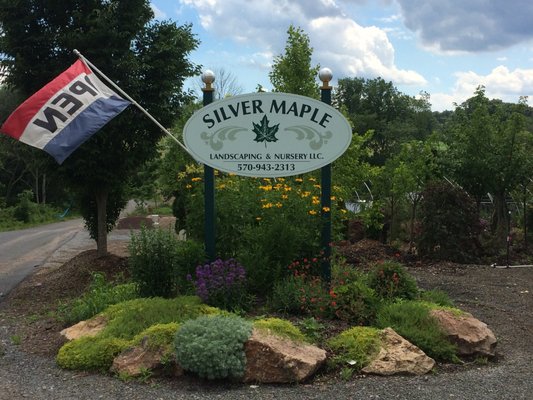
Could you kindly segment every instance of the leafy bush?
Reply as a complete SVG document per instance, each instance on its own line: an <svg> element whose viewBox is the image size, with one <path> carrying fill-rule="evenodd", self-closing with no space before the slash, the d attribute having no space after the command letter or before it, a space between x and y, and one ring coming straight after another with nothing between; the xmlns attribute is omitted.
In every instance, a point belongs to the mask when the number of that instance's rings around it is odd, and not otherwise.
<svg viewBox="0 0 533 400"><path fill-rule="evenodd" d="M208 379L229 378L241 378L245 371L246 359L244 351L244 344L251 335L252 329L251 323L239 317L233 316L213 316L211 317L202 317L185 322L176 334L175 342L177 363L185 369L196 373L200 376Z"/></svg>
<svg viewBox="0 0 533 400"><path fill-rule="evenodd" d="M131 339L144 330L155 324L164 324L174 322L179 323L205 315L212 315L222 313L219 309L202 304L200 299L195 296L183 296L172 299L154 298L143 298L131 300L113 305L106 309L102 314L109 322L101 334L107 337L115 337L125 339Z"/></svg>
<svg viewBox="0 0 533 400"><path fill-rule="evenodd" d="M133 346L139 345L145 341L149 349L158 349L162 348L173 352L173 347L174 339L180 325L174 322L163 324L156 324L151 326L135 336L132 341Z"/></svg>
<svg viewBox="0 0 533 400"><path fill-rule="evenodd" d="M125 349L130 346L130 341L112 337L107 337L98 336L94 337L84 337L71 341L62 346L57 355L56 360L59 366L66 369L83 370L95 370L103 372L109 370L115 357Z"/></svg>
<svg viewBox="0 0 533 400"><path fill-rule="evenodd" d="M287 338L295 341L302 342L308 342L309 340L300 330L289 321L278 318L267 318L253 321L253 327L258 329L267 331L268 333Z"/></svg>
<svg viewBox="0 0 533 400"><path fill-rule="evenodd" d="M32 217L36 214L38 205L32 201L33 197L33 192L30 190L25 190L17 195L17 204L14 209L14 217L18 220L24 223L28 223L32 221Z"/></svg>
<svg viewBox="0 0 533 400"><path fill-rule="evenodd" d="M481 231L479 214L474 200L462 189L442 182L436 182L428 185L422 194L419 213L420 221L420 231L417 237L417 247L420 255L435 259L462 262L473 261L478 251L478 236Z"/></svg>
<svg viewBox="0 0 533 400"><path fill-rule="evenodd" d="M338 286L333 289L333 295L335 299L333 306L334 306L335 314L339 319L362 325L371 323L374 319L379 305L379 300L375 294L374 290L367 286L362 279L343 285Z"/></svg>
<svg viewBox="0 0 533 400"><path fill-rule="evenodd" d="M445 334L440 327L435 319L430 316L430 304L416 301L406 301L402 302L389 304L381 308L377 315L377 325L382 328L389 327L393 328L396 332L420 348L429 356L438 360L449 361L457 361L456 346L448 341Z"/></svg>
<svg viewBox="0 0 533 400"><path fill-rule="evenodd" d="M357 371L365 367L379 351L381 344L379 330L371 327L353 327L328 340L327 344L334 354L328 361L329 365L333 367L346 367L351 366L352 369Z"/></svg>
<svg viewBox="0 0 533 400"><path fill-rule="evenodd" d="M388 260L374 265L368 275L368 284L376 293L380 297L387 300L391 300L396 298L407 299L415 299L418 294L418 290L416 281L404 268L398 261Z"/></svg>
<svg viewBox="0 0 533 400"><path fill-rule="evenodd" d="M135 283L128 283L114 286L112 283L106 282L104 274L96 272L92 274L92 281L88 291L80 297L75 300L71 303L60 306L58 313L61 319L69 324L73 324L83 320L86 320L101 312L109 306L118 303L138 297L138 291Z"/></svg>
<svg viewBox="0 0 533 400"><path fill-rule="evenodd" d="M161 229L154 229L150 230L143 227L138 234L133 234L129 247L130 252L129 265L133 281L137 283L141 297L152 297L156 296L168 298L173 297L179 289L186 292L186 277L197 265L205 260L205 254L200 244L190 241L185 242L179 241L174 233Z"/></svg>
<svg viewBox="0 0 533 400"><path fill-rule="evenodd" d="M229 310L242 309L248 308L249 298L246 293L246 274L244 268L234 259L224 260L218 259L208 264L197 266L195 274L196 278L193 282L196 289L196 294L207 304Z"/></svg>
<svg viewBox="0 0 533 400"><path fill-rule="evenodd" d="M441 290L435 289L434 290L420 291L420 299L424 301L436 304L440 306L449 307L453 307L454 305L453 301L449 297L447 293Z"/></svg>
<svg viewBox="0 0 533 400"><path fill-rule="evenodd" d="M288 277L275 283L272 293L268 300L267 306L270 311L286 314L298 314L302 313L299 289L301 285L299 277L289 276Z"/></svg>

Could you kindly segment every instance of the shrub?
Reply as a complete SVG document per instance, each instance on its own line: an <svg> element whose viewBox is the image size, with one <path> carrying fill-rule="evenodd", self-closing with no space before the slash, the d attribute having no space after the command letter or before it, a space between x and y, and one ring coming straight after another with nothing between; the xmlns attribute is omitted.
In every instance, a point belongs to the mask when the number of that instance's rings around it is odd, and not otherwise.
<svg viewBox="0 0 533 400"><path fill-rule="evenodd" d="M137 283L141 297L162 297L169 298L174 296L178 290L182 292L187 292L187 286L186 275L194 271L194 267L205 260L205 253L201 244L193 241L179 241L173 232L162 229L154 229L150 230L143 227L138 234L132 235L129 247L130 252L129 265L133 281Z"/></svg>
<svg viewBox="0 0 533 400"><path fill-rule="evenodd" d="M480 219L475 202L463 189L441 182L436 182L428 185L422 194L419 213L420 221L420 231L417 237L417 247L420 255L435 259L462 262L473 261L478 250L478 236L481 232Z"/></svg>
<svg viewBox="0 0 533 400"><path fill-rule="evenodd" d="M396 298L407 299L415 299L419 293L415 279L410 275L409 275L400 263L392 260L388 260L374 265L368 275L368 284L376 293L380 297L387 300L391 300Z"/></svg>
<svg viewBox="0 0 533 400"><path fill-rule="evenodd" d="M111 306L102 313L108 322L106 327L101 334L108 337L114 337L126 339L131 339L144 330L155 324L164 324L174 322L179 323L205 315L211 315L221 313L219 309L202 304L200 299L195 296L183 296L172 299L154 298L144 298L136 299L124 302Z"/></svg>
<svg viewBox="0 0 533 400"><path fill-rule="evenodd" d="M25 190L17 195L18 202L14 209L14 213L13 214L16 219L24 223L29 223L37 212L38 205L32 201L33 197L33 192L30 190Z"/></svg>
<svg viewBox="0 0 533 400"><path fill-rule="evenodd" d="M174 321L170 323L162 324L156 324L151 326L135 336L132 342L133 345L139 345L145 340L149 349L154 349L163 348L173 352L173 344L176 333L178 330L180 325Z"/></svg>
<svg viewBox="0 0 533 400"><path fill-rule="evenodd" d="M456 346L448 341L445 334L440 327L435 319L430 316L430 304L416 301L406 301L402 302L389 304L381 308L377 315L377 325L382 328L389 327L393 328L396 332L420 348L429 356L438 360L449 361L457 361Z"/></svg>
<svg viewBox="0 0 533 400"><path fill-rule="evenodd" d="M109 306L118 303L138 297L138 291L136 285L132 283L123 284L114 286L113 284L106 282L104 274L100 273L92 273L92 281L88 291L80 297L75 300L71 303L60 306L59 311L60 318L67 323L72 324L88 319L101 312Z"/></svg>
<svg viewBox="0 0 533 400"><path fill-rule="evenodd" d="M59 366L66 369L107 371L111 366L115 357L126 348L130 346L130 341L118 338L97 336L95 337L84 337L69 342L62 346L57 355L56 360Z"/></svg>
<svg viewBox="0 0 533 400"><path fill-rule="evenodd" d="M300 278L292 276L288 276L287 278L275 283L272 293L268 300L267 306L271 311L286 314L297 314L302 313L301 303L299 296L299 289L301 286Z"/></svg>
<svg viewBox="0 0 533 400"><path fill-rule="evenodd" d="M449 307L453 307L453 301L449 297L447 293L441 290L435 289L434 290L420 291L420 299L424 301L436 304L440 306Z"/></svg>
<svg viewBox="0 0 533 400"><path fill-rule="evenodd" d="M339 319L362 325L371 323L374 319L379 305L379 300L375 294L374 290L367 286L362 279L343 285L338 286L333 289L333 293L335 298L334 305L335 314Z"/></svg>
<svg viewBox="0 0 533 400"><path fill-rule="evenodd" d="M208 304L229 310L233 310L247 307L249 298L246 292L246 276L244 268L235 259L230 259L225 261L219 259L208 264L197 266L195 274L196 278L193 282L196 289L196 293L202 300Z"/></svg>
<svg viewBox="0 0 533 400"><path fill-rule="evenodd" d="M381 343L380 337L378 329L370 327L353 327L328 340L327 344L334 354L329 360L329 365L333 367L346 367L351 366L351 368L357 371L365 367L379 351Z"/></svg>
<svg viewBox="0 0 533 400"><path fill-rule="evenodd" d="M185 369L196 373L200 376L208 379L229 378L241 378L245 371L246 359L244 351L244 344L250 336L252 331L252 324L244 319L234 316L213 316L211 317L202 317L185 322L176 334L175 342L177 363Z"/></svg>
<svg viewBox="0 0 533 400"><path fill-rule="evenodd" d="M295 341L302 342L308 342L309 340L300 330L289 321L277 318L267 318L253 321L253 327L258 329L267 331L268 333L287 338Z"/></svg>

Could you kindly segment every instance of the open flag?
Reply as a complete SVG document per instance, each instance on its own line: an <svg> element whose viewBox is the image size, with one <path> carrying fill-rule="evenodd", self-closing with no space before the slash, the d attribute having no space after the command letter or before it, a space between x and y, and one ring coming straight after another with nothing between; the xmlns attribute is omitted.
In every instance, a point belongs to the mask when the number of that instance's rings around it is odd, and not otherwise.
<svg viewBox="0 0 533 400"><path fill-rule="evenodd" d="M4 133L20 141L48 152L60 164L77 148L108 122L126 108L131 103L118 95L103 83L99 79L84 62L80 59L18 107L8 118L0 129Z"/></svg>

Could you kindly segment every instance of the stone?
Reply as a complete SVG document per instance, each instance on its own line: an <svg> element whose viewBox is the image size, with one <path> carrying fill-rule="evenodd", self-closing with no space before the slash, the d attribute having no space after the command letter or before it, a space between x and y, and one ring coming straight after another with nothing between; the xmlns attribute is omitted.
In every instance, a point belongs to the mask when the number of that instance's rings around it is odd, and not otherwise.
<svg viewBox="0 0 533 400"><path fill-rule="evenodd" d="M323 364L326 360L326 351L315 346L295 341L277 336L258 329L254 329L251 336L245 344L244 348L246 356L246 366L245 373L243 377L243 382L277 383L303 382L312 376Z"/></svg>
<svg viewBox="0 0 533 400"><path fill-rule="evenodd" d="M431 371L435 365L435 361L429 357L420 349L399 335L391 328L386 328L380 333L382 344L380 351L373 361L362 370L363 373L387 376L400 374L407 375L422 375Z"/></svg>
<svg viewBox="0 0 533 400"><path fill-rule="evenodd" d="M485 323L477 319L468 313L460 314L455 313L449 310L436 309L431 311L431 315L437 320L440 326L447 335L448 339L457 345L458 349L458 354L464 356L478 356L478 355L491 357L495 355L495 349L497 344L497 340L494 334Z"/></svg>
<svg viewBox="0 0 533 400"><path fill-rule="evenodd" d="M86 321L82 321L72 326L61 331L60 334L70 341L76 339L83 337L91 337L95 336L105 328L107 324L107 320L102 316L98 315Z"/></svg>
<svg viewBox="0 0 533 400"><path fill-rule="evenodd" d="M113 373L130 377L137 377L148 371L155 375L159 375L163 371L169 371L169 367L172 376L177 377L183 375L184 371L172 358L168 351L161 347L148 346L146 339L138 346L132 347L125 350L115 358L110 370ZM162 360L166 360L164 363Z"/></svg>

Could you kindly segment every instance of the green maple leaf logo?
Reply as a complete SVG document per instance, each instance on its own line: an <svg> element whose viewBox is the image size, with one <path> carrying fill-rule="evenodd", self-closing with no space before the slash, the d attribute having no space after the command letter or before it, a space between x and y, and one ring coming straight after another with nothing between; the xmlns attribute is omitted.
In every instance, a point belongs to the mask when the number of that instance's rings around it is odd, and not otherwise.
<svg viewBox="0 0 533 400"><path fill-rule="evenodd" d="M254 127L253 131L256 135L254 141L259 143L264 142L266 148L267 142L275 142L278 140L275 136L279 128L279 123L269 128L269 120L265 114L259 125L253 122L253 127Z"/></svg>

